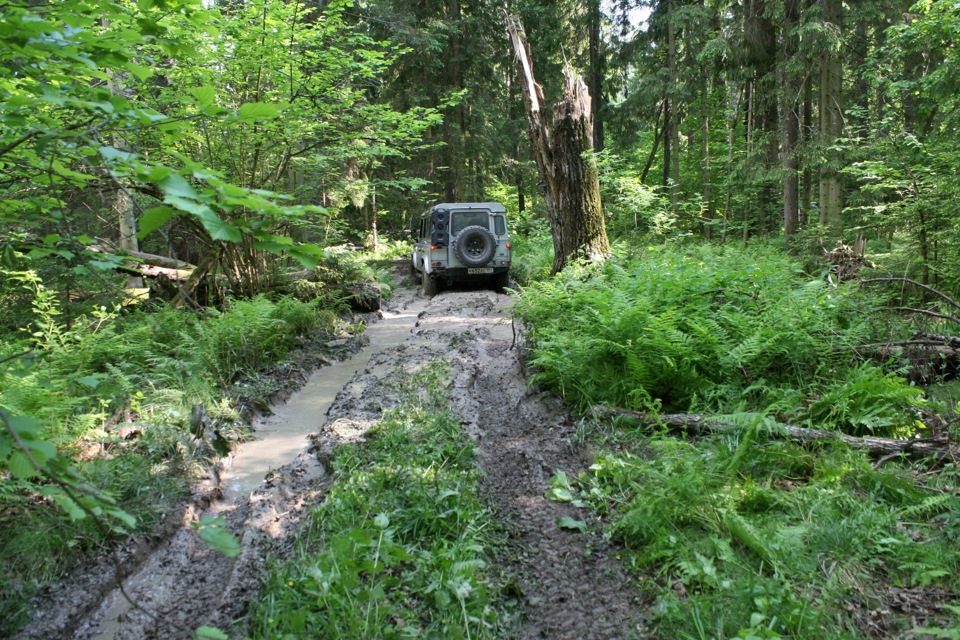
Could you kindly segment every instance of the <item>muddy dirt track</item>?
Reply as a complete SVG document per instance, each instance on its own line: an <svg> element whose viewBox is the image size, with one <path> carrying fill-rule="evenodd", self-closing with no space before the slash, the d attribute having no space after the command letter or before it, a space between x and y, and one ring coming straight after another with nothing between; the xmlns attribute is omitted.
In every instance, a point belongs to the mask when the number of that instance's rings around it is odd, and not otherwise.
<svg viewBox="0 0 960 640"><path fill-rule="evenodd" d="M281 553L310 506L320 501L331 480L326 463L338 442L363 437L363 430L399 401L394 381L439 358L450 363L450 396L466 432L477 441L486 497L511 534L509 547L499 560L522 594L523 614L516 638L597 639L642 637L643 610L612 549L598 536L558 528L558 517L587 518L572 505L554 503L544 497L550 478L558 468L573 476L591 464L589 452L574 442L576 425L555 398L527 385L517 337L509 316L510 297L484 289L456 289L425 300L407 278L384 305L385 313L401 312L410 316L409 337L398 345L375 351L367 365L346 381L324 417L318 414L310 449L270 475L265 485L242 499L209 499L201 495L186 509L168 517L164 530L152 539L136 540L117 553L124 578L122 591L116 587L113 557L86 569L46 597L36 616L18 638L141 639L189 638L200 625L212 625L241 638L244 630L236 625L256 593L267 553ZM222 516L242 543L242 553L232 560L206 547L189 524L204 516Z"/></svg>

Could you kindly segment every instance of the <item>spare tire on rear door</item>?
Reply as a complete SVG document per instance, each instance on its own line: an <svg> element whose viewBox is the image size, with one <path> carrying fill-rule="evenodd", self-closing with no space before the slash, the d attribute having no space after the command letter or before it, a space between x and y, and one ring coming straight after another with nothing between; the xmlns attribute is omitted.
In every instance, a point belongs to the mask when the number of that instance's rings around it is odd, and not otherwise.
<svg viewBox="0 0 960 640"><path fill-rule="evenodd" d="M481 267L487 264L494 256L496 249L496 240L490 231L482 226L472 225L464 228L457 236L454 242L454 253L461 263L469 267Z"/></svg>

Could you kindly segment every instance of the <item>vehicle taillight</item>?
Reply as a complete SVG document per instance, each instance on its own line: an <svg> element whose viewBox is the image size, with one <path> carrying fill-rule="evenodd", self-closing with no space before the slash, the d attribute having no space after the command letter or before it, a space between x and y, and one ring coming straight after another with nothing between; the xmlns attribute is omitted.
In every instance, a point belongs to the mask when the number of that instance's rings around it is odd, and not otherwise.
<svg viewBox="0 0 960 640"><path fill-rule="evenodd" d="M506 243L506 247L508 250L512 248L512 246L510 242Z"/></svg>
<svg viewBox="0 0 960 640"><path fill-rule="evenodd" d="M438 248L434 245L431 245L430 248L431 251L435 250Z"/></svg>

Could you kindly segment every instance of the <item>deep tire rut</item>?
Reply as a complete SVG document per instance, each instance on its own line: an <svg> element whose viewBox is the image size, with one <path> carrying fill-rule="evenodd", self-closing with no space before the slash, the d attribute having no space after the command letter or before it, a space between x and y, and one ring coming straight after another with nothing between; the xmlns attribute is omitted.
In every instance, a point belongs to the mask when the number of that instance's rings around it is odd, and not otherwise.
<svg viewBox="0 0 960 640"><path fill-rule="evenodd" d="M497 560L519 590L525 611L514 634L517 638L596 639L632 638L642 620L635 590L612 549L599 534L561 529L556 523L560 517L589 520L589 514L569 504L558 504L545 498L551 476L559 469L574 477L591 464L590 452L575 442L576 425L556 398L528 387L509 309L512 298L486 290L451 290L428 300L419 297L409 280L396 290L391 306L420 312L407 342L375 354L367 367L345 383L327 414L326 424L311 438L311 449L271 476L265 488L252 494L248 503L214 502L203 507L189 507L171 521L167 534L149 553L127 554L125 590L140 608L132 607L112 584L113 572L109 557L99 565L86 568L45 597L32 621L17 638L137 639L188 638L201 625L215 626L238 638L244 635L237 622L257 595L267 554L284 554L303 515L321 499L330 482L326 467L333 450L341 442L362 438L366 429L400 401L400 381L441 358L449 364L451 397L464 429L477 444L487 500L510 534L510 541ZM242 541L242 554L232 559L210 550L189 524L204 515L222 516Z"/></svg>
<svg viewBox="0 0 960 640"><path fill-rule="evenodd" d="M583 510L545 498L551 476L559 469L574 478L592 463L588 450L573 443L577 425L564 411L560 402L552 396L529 388L511 325L496 324L489 334L481 333L463 347L462 361L467 364L454 381L454 388L469 389L458 401L460 414L471 416L479 433L479 459L485 473L485 495L511 531L511 555L504 559L508 572L514 574L525 603L524 622L519 634L522 638L607 639L636 637L640 621L635 593L614 552L600 535L565 530L556 525L559 518L589 519Z"/></svg>

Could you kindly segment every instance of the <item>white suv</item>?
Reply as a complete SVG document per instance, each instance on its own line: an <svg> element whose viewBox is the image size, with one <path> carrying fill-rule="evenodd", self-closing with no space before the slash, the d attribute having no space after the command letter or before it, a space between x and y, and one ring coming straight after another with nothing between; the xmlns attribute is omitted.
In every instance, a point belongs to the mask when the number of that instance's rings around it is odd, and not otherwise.
<svg viewBox="0 0 960 640"><path fill-rule="evenodd" d="M421 275L424 295L434 296L445 283L487 281L500 290L508 285L511 253L504 206L499 203L487 202L483 203L439 203L421 214L418 227L414 228L415 243L411 260L411 272Z"/></svg>

